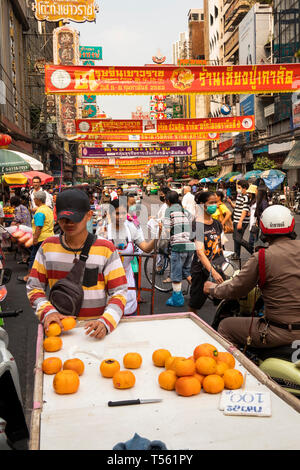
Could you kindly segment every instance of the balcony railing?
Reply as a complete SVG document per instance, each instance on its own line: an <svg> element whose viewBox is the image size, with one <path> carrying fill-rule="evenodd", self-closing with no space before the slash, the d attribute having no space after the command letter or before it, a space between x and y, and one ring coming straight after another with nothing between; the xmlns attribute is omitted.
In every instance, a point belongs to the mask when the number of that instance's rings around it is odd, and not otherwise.
<svg viewBox="0 0 300 470"><path fill-rule="evenodd" d="M232 2L232 3L226 12L224 16L224 28L225 32L232 29L241 22L242 19L250 9L249 2L246 0L237 0Z"/></svg>
<svg viewBox="0 0 300 470"><path fill-rule="evenodd" d="M225 57L239 44L239 32L238 27L236 30L225 43L224 51Z"/></svg>

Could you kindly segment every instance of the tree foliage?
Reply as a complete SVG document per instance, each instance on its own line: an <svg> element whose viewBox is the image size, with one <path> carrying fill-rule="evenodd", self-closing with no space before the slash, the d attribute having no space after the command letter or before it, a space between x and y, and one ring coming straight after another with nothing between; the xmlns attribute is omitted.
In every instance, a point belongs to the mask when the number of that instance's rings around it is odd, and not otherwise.
<svg viewBox="0 0 300 470"><path fill-rule="evenodd" d="M277 167L276 163L272 160L265 156L261 157L258 157L256 161L253 166L254 170L263 170L261 171L272 169L278 168Z"/></svg>

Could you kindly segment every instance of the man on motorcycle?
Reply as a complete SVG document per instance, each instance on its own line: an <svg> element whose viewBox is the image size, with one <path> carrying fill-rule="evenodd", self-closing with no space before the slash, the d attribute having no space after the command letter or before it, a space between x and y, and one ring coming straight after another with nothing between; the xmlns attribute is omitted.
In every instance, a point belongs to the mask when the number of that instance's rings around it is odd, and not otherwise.
<svg viewBox="0 0 300 470"><path fill-rule="evenodd" d="M278 205L273 205L266 209L261 216L260 225L263 239L269 243L269 247L253 254L238 275L231 280L218 285L211 282L205 282L204 293L209 294L218 299L238 299L246 296L259 283L265 306L265 318L247 318L237 317L224 319L219 325L218 332L232 343L239 346L247 343L256 348L269 348L289 345L294 341L300 339L300 240L296 240L296 235L294 231L295 220L288 208Z"/></svg>

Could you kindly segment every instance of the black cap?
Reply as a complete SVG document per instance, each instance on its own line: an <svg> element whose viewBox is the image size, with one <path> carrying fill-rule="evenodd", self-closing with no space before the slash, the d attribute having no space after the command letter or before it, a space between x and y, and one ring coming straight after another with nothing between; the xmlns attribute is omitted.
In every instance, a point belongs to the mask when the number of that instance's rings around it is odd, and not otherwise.
<svg viewBox="0 0 300 470"><path fill-rule="evenodd" d="M69 219L73 222L77 223L81 221L86 214L86 213L90 211L90 203L88 195L83 191L79 189L68 189L58 194L56 201L57 220L64 218Z"/></svg>

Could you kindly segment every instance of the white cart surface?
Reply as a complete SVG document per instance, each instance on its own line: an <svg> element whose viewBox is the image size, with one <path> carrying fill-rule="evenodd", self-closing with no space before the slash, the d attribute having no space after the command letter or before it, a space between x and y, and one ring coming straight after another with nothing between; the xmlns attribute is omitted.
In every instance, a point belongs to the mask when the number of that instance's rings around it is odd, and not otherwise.
<svg viewBox="0 0 300 470"><path fill-rule="evenodd" d="M86 336L82 323L76 328L62 335L63 348L55 353L45 353L39 344L35 389L35 401L32 422L31 449L100 449L111 450L118 443L131 439L135 433L150 440L162 440L170 450L202 449L299 449L300 417L297 407L297 400L271 381L254 365L195 315L188 314L171 314L123 319L114 332L101 341ZM245 375L245 390L270 391L272 417L226 416L219 409L220 394L211 396L203 391L195 397L180 397L173 391L165 391L159 387L158 376L163 369L155 367L152 362L152 351L161 348L169 349L173 356L190 357L196 345L207 342L213 344L221 351L230 350L236 358L236 367ZM43 359L52 356L59 357L63 360L78 357L85 363L85 372L80 378L80 387L75 395L57 395L53 388L53 376L43 374L40 367ZM141 368L133 371L136 377L136 384L132 389L118 390L113 387L112 379L106 379L101 376L99 367L102 360L112 358L119 361L123 370L123 356L129 352L137 352L142 355L143 361ZM161 403L116 407L108 407L108 401L156 398L164 399Z"/></svg>

